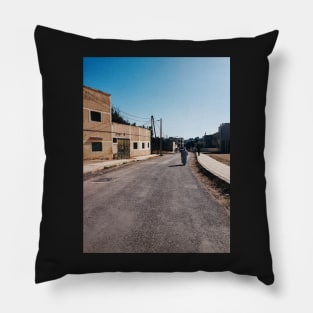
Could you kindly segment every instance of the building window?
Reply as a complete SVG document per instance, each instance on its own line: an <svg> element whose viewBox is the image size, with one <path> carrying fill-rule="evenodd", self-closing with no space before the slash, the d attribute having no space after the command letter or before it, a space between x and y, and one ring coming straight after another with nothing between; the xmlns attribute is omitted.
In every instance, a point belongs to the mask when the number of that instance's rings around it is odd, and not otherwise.
<svg viewBox="0 0 313 313"><path fill-rule="evenodd" d="M101 112L91 111L90 112L90 117L91 121L101 122Z"/></svg>
<svg viewBox="0 0 313 313"><path fill-rule="evenodd" d="M133 144L133 149L138 149L138 144L139 143L135 142Z"/></svg>
<svg viewBox="0 0 313 313"><path fill-rule="evenodd" d="M102 151L102 142L92 142L92 150L93 152Z"/></svg>
<svg viewBox="0 0 313 313"><path fill-rule="evenodd" d="M149 149L149 143L148 141L147 146Z"/></svg>
<svg viewBox="0 0 313 313"><path fill-rule="evenodd" d="M117 143L117 138L113 138L113 143Z"/></svg>
<svg viewBox="0 0 313 313"><path fill-rule="evenodd" d="M143 141L142 145L142 149L145 149L145 143Z"/></svg>

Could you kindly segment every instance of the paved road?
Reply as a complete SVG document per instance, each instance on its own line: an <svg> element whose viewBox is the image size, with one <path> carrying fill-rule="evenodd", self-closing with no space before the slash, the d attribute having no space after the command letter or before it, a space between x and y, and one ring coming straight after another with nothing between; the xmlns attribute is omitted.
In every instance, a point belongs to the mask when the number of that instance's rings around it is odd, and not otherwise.
<svg viewBox="0 0 313 313"><path fill-rule="evenodd" d="M174 154L132 164L94 177L84 181L84 252L103 253L228 253L230 249L230 230L229 217L226 213L225 209L216 202L201 188L188 165L181 166L179 154Z"/></svg>

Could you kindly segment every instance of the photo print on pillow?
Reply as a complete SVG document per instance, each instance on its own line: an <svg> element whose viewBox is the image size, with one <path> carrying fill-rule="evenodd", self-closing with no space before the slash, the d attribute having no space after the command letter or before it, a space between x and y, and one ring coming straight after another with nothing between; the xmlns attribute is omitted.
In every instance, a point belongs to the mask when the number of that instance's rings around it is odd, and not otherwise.
<svg viewBox="0 0 313 313"><path fill-rule="evenodd" d="M279 31L273 31L256 37L201 41L181 40L141 40L93 39L37 25L35 31L35 38L42 81L43 107L43 130L46 155L39 246L36 262L36 283L57 279L67 274L123 271L160 272L227 271L254 276L269 286L274 281L266 210L264 149L266 92L269 68L268 56L272 53Z"/></svg>

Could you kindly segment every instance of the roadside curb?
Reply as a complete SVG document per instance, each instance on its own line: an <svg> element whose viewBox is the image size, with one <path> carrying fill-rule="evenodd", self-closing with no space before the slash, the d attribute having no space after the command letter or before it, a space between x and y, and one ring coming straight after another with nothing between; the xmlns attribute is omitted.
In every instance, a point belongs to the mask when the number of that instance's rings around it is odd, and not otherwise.
<svg viewBox="0 0 313 313"><path fill-rule="evenodd" d="M217 178L228 184L230 184L230 167L207 156L204 157L208 158L207 160L202 158L200 154L200 158L196 152L196 156L198 164L205 170L216 177Z"/></svg>
<svg viewBox="0 0 313 313"><path fill-rule="evenodd" d="M105 162L97 164L90 164L86 166L94 166L94 168L91 168L87 170L84 169L83 176L86 177L90 175L95 174L104 170L112 169L120 167L136 162L148 160L158 156L160 155L150 155L148 156L140 157L132 159L116 160L116 162L110 161L111 163L112 164L105 164Z"/></svg>

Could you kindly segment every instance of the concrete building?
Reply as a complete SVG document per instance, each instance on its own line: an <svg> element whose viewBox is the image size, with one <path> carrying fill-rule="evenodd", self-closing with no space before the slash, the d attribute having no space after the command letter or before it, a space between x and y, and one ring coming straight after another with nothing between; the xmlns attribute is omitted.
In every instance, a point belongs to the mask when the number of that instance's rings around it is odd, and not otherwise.
<svg viewBox="0 0 313 313"><path fill-rule="evenodd" d="M174 137L171 137L163 139L162 145L162 149L165 151L170 152L174 152L178 150L178 146L176 142L175 143L175 139Z"/></svg>
<svg viewBox="0 0 313 313"><path fill-rule="evenodd" d="M151 134L150 130L145 128L134 126L116 123L112 123L112 132L113 154L113 159L122 159L134 157L138 156L149 155L151 154Z"/></svg>
<svg viewBox="0 0 313 313"><path fill-rule="evenodd" d="M184 147L185 143L184 138L180 137L174 137L174 141L177 147L177 149L180 149Z"/></svg>
<svg viewBox="0 0 313 313"><path fill-rule="evenodd" d="M83 88L83 155L84 159L112 159L113 152L112 151L112 136L111 129L112 131L111 110L111 95L85 86Z"/></svg>
<svg viewBox="0 0 313 313"><path fill-rule="evenodd" d="M150 129L122 124L112 122L111 109L111 95L107 93L93 89L89 87L83 86L83 156L84 160L90 160L97 159L106 160L130 158L135 156L148 155L152 153L150 151L151 139Z"/></svg>
<svg viewBox="0 0 313 313"><path fill-rule="evenodd" d="M225 153L230 153L230 123L223 123L219 126L218 131L218 143L220 152Z"/></svg>
<svg viewBox="0 0 313 313"><path fill-rule="evenodd" d="M214 148L218 147L218 138L219 134L217 133L213 133L215 134L208 135L204 135L203 138L203 147L206 148Z"/></svg>

